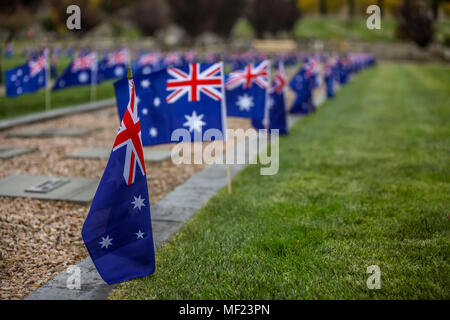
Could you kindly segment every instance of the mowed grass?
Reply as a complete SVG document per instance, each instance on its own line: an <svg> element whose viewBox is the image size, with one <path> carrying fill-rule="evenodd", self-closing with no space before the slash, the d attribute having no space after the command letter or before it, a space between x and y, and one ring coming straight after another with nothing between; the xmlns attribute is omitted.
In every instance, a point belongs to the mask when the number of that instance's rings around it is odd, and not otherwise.
<svg viewBox="0 0 450 320"><path fill-rule="evenodd" d="M225 188L212 198L202 210L156 253L157 267L154 275L123 283L110 295L110 299L450 299L450 219L450 69L446 65L382 64L375 68L364 71L315 113L297 123L289 135L280 139L280 169L277 175L261 176L257 165L248 166L232 181L233 193L229 195ZM367 266L378 265L381 270L381 290L367 289Z"/></svg>

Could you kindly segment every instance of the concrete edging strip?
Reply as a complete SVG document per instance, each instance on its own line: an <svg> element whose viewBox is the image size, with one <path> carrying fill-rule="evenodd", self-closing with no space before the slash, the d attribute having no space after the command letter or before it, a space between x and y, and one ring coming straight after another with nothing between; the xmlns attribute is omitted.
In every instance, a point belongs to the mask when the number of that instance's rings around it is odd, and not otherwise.
<svg viewBox="0 0 450 320"><path fill-rule="evenodd" d="M29 124L33 123L52 119L73 114L78 113L95 111L115 104L115 98L104 100L72 106L59 108L32 114L27 115L3 120L0 121L0 131L21 125Z"/></svg>

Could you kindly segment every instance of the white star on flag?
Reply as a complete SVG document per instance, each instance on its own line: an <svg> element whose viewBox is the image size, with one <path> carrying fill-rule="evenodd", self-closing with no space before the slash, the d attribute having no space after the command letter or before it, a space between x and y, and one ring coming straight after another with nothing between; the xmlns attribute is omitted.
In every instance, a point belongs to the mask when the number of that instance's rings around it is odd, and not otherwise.
<svg viewBox="0 0 450 320"><path fill-rule="evenodd" d="M238 100L236 103L241 111L245 110L246 111L250 111L250 109L254 106L253 97L246 94L245 94L241 96L238 96Z"/></svg>
<svg viewBox="0 0 450 320"><path fill-rule="evenodd" d="M161 101L159 97L155 97L153 101L153 105L156 107L160 107L159 106L161 103Z"/></svg>
<svg viewBox="0 0 450 320"><path fill-rule="evenodd" d="M152 127L149 131L150 136L152 137L156 137L158 133L156 128Z"/></svg>
<svg viewBox="0 0 450 320"><path fill-rule="evenodd" d="M138 107L141 100L140 99L137 95L135 96L136 100L136 104Z"/></svg>
<svg viewBox="0 0 450 320"><path fill-rule="evenodd" d="M86 82L88 79L88 74L85 72L83 72L79 74L78 79L81 82Z"/></svg>
<svg viewBox="0 0 450 320"><path fill-rule="evenodd" d="M137 196L139 197L134 197L134 201L131 203L134 205L133 209L138 208L140 212L141 208L141 207L145 206L144 201L146 199L141 198L141 195Z"/></svg>
<svg viewBox="0 0 450 320"><path fill-rule="evenodd" d="M274 99L271 97L269 99L269 109L272 109L275 103Z"/></svg>
<svg viewBox="0 0 450 320"><path fill-rule="evenodd" d="M146 79L144 80L142 80L140 84L141 84L141 87L146 88L148 88L150 85L150 81Z"/></svg>
<svg viewBox="0 0 450 320"><path fill-rule="evenodd" d="M144 234L143 231L142 233L140 229L137 233L134 233L137 235L137 239L142 239Z"/></svg>
<svg viewBox="0 0 450 320"><path fill-rule="evenodd" d="M143 108L142 110L142 114L145 115L149 114L148 113L148 109L147 108Z"/></svg>
<svg viewBox="0 0 450 320"><path fill-rule="evenodd" d="M150 67L144 67L142 71L143 74L147 74L151 73L151 71Z"/></svg>
<svg viewBox="0 0 450 320"><path fill-rule="evenodd" d="M189 132L191 132L194 130L200 132L202 131L202 126L206 125L206 122L202 121L202 118L205 116L202 114L198 116L194 110L191 116L185 114L185 118L188 120L182 125L188 127L189 127Z"/></svg>
<svg viewBox="0 0 450 320"><path fill-rule="evenodd" d="M108 248L108 246L112 245L112 241L113 239L108 237L110 236L108 234L105 239L105 237L102 237L102 241L98 243L102 244L101 245L101 248Z"/></svg>
<svg viewBox="0 0 450 320"><path fill-rule="evenodd" d="M121 67L116 67L114 70L114 72L115 76L119 77L123 75L124 73L124 69Z"/></svg>

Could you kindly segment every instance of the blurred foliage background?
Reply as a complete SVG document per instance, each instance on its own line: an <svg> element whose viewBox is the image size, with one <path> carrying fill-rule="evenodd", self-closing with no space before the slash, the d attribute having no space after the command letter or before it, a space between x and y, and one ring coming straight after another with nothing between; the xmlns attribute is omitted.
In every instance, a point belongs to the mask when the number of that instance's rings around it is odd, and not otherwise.
<svg viewBox="0 0 450 320"><path fill-rule="evenodd" d="M395 41L412 40L421 47L425 47L434 41L443 45L450 46L450 1L445 0L258 0L18 0L9 0L0 2L0 39L5 43L20 39L33 39L42 36L52 39L82 38L86 36L99 35L114 37L134 38L143 36L156 37L163 37L172 32L189 41L203 37L217 37L223 40L257 38L279 38L372 41ZM372 4L377 4L382 10L382 29L375 32L366 28L367 7ZM77 4L81 9L81 30L69 31L66 27L67 14L65 9L72 4Z"/></svg>

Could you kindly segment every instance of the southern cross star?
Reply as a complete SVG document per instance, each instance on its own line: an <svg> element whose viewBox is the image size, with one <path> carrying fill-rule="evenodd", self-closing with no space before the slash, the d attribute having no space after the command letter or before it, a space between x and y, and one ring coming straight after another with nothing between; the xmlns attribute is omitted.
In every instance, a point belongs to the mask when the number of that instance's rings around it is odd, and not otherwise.
<svg viewBox="0 0 450 320"><path fill-rule="evenodd" d="M102 241L100 242L99 242L101 246L101 248L108 248L108 246L112 245L112 241L113 239L108 237L110 236L108 234L105 239L105 237L102 237Z"/></svg>
<svg viewBox="0 0 450 320"><path fill-rule="evenodd" d="M153 127L151 129L150 127L149 133L151 137L156 137L158 133L157 129Z"/></svg>
<svg viewBox="0 0 450 320"><path fill-rule="evenodd" d="M148 88L150 85L150 81L146 79L144 80L142 80L140 84L141 84L141 87L146 88Z"/></svg>
<svg viewBox="0 0 450 320"><path fill-rule="evenodd" d="M185 115L186 120L188 120L182 125L188 127L189 127L189 132L196 131L201 132L202 130L202 126L206 125L206 122L202 121L204 114L197 116L196 111L193 111L192 115L191 116L187 115Z"/></svg>
<svg viewBox="0 0 450 320"><path fill-rule="evenodd" d="M142 198L141 199L141 195L137 196L139 197L134 197L134 201L131 203L134 205L133 209L138 208L140 212L141 208L141 207L145 206L144 202L146 200Z"/></svg>
<svg viewBox="0 0 450 320"><path fill-rule="evenodd" d="M140 230L136 233L135 234L137 235L137 239L142 239L144 235L144 233Z"/></svg>
<svg viewBox="0 0 450 320"><path fill-rule="evenodd" d="M161 101L159 97L155 97L153 101L153 105L156 107L160 107L159 106L161 103Z"/></svg>

